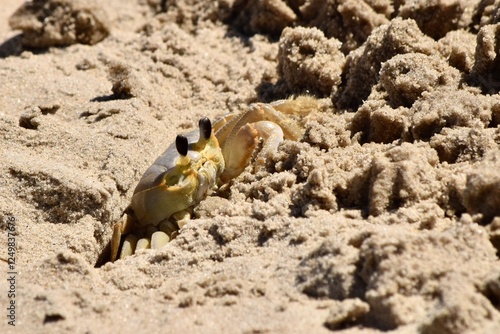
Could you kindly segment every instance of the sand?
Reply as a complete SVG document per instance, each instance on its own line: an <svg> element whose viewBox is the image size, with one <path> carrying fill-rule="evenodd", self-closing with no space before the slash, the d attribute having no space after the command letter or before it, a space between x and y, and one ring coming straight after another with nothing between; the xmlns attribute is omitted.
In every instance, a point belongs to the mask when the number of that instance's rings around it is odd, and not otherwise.
<svg viewBox="0 0 500 334"><path fill-rule="evenodd" d="M500 25L497 13L500 1L459 0L441 1L326 0L210 1L181 0L93 1L37 0L19 10L21 0L3 0L0 18L0 204L2 276L0 281L1 333L159 333L324 333L335 331L342 333L499 333L500 327ZM252 164L238 177L211 194L194 209L195 216L164 249L144 251L115 263L106 262L113 225L126 207L143 172L179 134L196 129L198 119L246 110L251 103L271 101L305 94L318 98L318 108L299 121L306 134L298 142L285 140L259 169Z"/></svg>

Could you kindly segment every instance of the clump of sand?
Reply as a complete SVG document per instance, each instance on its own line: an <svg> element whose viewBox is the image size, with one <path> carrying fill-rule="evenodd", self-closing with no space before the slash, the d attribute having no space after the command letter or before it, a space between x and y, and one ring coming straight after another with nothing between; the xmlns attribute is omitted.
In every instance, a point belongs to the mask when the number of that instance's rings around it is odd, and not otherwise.
<svg viewBox="0 0 500 334"><path fill-rule="evenodd" d="M54 46L64 46L79 43L92 45L98 43L108 36L109 29L106 15L95 1L41 0L25 2L10 18L9 23L13 29L18 29L23 31L23 38L22 42L26 47L43 48Z"/></svg>

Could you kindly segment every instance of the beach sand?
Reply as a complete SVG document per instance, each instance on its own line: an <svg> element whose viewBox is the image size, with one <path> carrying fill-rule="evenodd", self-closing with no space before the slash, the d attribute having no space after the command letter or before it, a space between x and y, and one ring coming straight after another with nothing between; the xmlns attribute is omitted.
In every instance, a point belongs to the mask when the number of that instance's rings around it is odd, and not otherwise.
<svg viewBox="0 0 500 334"><path fill-rule="evenodd" d="M267 0L222 0L210 1L180 0L94 1L38 0L20 9L23 0L4 0L0 21L0 195L1 259L16 262L0 279L1 333L325 333L333 331L341 333L500 333L500 45L499 1ZM198 120L246 110L251 103L291 98L305 94L318 99L318 108L299 121L305 132L301 141L284 141L259 169L251 163L241 175L216 191L194 208L194 217L180 231L178 237L161 250L146 250L115 263L106 262L113 225L127 206L137 183L148 166L182 133L197 129Z"/></svg>

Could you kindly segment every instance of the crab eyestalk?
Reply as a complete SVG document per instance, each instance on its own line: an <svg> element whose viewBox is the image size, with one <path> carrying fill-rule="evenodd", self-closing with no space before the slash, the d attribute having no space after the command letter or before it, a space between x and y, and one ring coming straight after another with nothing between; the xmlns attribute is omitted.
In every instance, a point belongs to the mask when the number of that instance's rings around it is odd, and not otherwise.
<svg viewBox="0 0 500 334"><path fill-rule="evenodd" d="M179 154L183 156L186 156L188 152L188 139L184 136L182 135L178 135L176 138L176 148Z"/></svg>
<svg viewBox="0 0 500 334"><path fill-rule="evenodd" d="M176 140L176 148L180 156L178 159L178 163L182 165L186 165L190 163L190 158L187 156L189 147L188 146L188 140L185 136L181 135L177 135Z"/></svg>
<svg viewBox="0 0 500 334"><path fill-rule="evenodd" d="M208 117L204 117L199 120L199 137L198 142L194 145L196 145L196 148L200 150L204 148L212 133L212 126L210 121Z"/></svg>
<svg viewBox="0 0 500 334"><path fill-rule="evenodd" d="M199 122L200 134L200 138L207 140L210 138L212 130L212 126L210 121L209 118L205 117L202 117Z"/></svg>

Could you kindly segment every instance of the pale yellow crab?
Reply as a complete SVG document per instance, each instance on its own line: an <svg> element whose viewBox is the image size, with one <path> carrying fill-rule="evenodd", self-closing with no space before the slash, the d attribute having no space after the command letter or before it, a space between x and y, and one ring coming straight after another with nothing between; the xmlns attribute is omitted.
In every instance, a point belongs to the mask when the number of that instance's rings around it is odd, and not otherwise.
<svg viewBox="0 0 500 334"><path fill-rule="evenodd" d="M136 250L150 248L157 249L162 247L172 239L180 228L190 219L193 207L206 197L209 191L241 174L246 167L261 138L263 144L256 163L263 164L268 153L276 150L283 139L298 140L303 136L303 131L299 124L284 114L304 115L317 108L317 102L313 97L303 96L293 99L276 101L270 104L258 103L253 104L245 111L224 116L214 122L213 127L208 117L199 120L199 129L186 134L177 136L175 143L169 146L166 150L146 171L137 185L130 204L119 221L114 225L111 243L111 261L134 254Z"/></svg>

